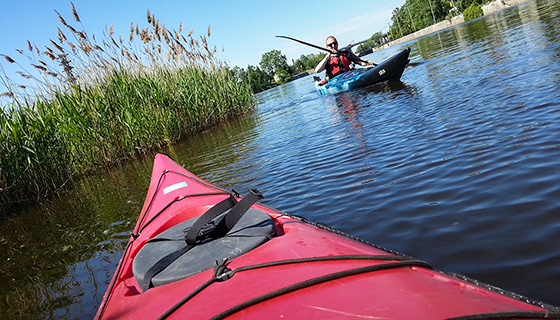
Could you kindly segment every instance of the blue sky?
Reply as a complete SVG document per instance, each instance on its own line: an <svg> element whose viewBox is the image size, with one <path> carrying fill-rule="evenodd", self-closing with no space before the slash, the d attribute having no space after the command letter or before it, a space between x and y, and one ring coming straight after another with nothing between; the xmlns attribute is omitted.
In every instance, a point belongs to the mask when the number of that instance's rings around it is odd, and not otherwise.
<svg viewBox="0 0 560 320"><path fill-rule="evenodd" d="M210 44L217 47L222 58L231 66L239 66L245 68L249 65L258 65L263 53L276 49L286 55L289 62L302 54L317 53L316 50L291 41L274 37L278 35L286 35L324 46L325 37L334 34L342 45L367 39L375 32L387 29L393 9L404 4L404 0L336 1L257 1L211 1L197 0L173 1L115 0L111 1L99 0L95 1L75 0L74 4L86 31L90 36L94 34L101 39L105 30L113 23L116 35L122 34L124 38L128 38L131 21L143 27L147 26L146 16L147 8L162 23L171 29L178 29L179 23L183 21L183 30L187 32L194 27L194 35L205 35L209 24L211 28ZM52 39L57 38L57 27L62 27L54 10L58 11L68 22L73 21L70 1L52 0L2 0L0 38L0 53L16 58L21 57L14 49L27 49L27 39L42 49ZM1 63L8 72L11 67L2 59Z"/></svg>

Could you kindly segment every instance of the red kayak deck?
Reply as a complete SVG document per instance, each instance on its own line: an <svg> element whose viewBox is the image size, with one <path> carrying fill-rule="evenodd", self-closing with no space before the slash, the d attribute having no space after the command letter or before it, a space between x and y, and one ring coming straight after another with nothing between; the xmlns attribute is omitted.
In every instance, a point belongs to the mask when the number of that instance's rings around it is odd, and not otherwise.
<svg viewBox="0 0 560 320"><path fill-rule="evenodd" d="M523 315L559 317L558 308L535 302L530 303L516 299L502 291L495 291L432 269L427 263L393 253L295 217L284 214L257 203L251 207L269 214L274 224L275 237L254 249L228 261L226 275L214 280L214 267L209 264L207 270L173 282L142 290L133 273L133 261L146 242L166 230L186 220L200 216L221 201L229 197L228 192L202 180L178 165L165 155L157 154L155 160L152 178L143 210L97 315L100 319L154 319L161 318L194 319L248 318L261 319L287 318L316 319L443 319L495 312Z"/></svg>

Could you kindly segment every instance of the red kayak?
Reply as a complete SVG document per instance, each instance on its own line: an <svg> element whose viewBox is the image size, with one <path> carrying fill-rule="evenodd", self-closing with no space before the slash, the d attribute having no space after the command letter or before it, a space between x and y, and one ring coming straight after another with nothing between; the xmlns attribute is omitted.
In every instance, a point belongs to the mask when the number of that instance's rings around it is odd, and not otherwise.
<svg viewBox="0 0 560 320"><path fill-rule="evenodd" d="M141 214L97 314L96 319L246 319L451 319L525 319L560 318L559 308L525 298L466 278L450 275L433 269L428 263L377 247L323 225L310 222L305 219L276 211L256 202L263 196L254 189L243 197L215 186L190 173L164 154L157 154L149 189Z"/></svg>

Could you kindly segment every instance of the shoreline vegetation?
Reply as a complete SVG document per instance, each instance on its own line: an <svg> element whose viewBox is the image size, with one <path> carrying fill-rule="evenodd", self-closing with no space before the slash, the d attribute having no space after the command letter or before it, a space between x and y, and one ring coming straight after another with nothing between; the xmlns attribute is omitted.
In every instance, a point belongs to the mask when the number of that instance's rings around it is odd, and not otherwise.
<svg viewBox="0 0 560 320"><path fill-rule="evenodd" d="M216 57L216 48L210 48L207 39L210 35L210 25L206 35L195 37L192 30L184 36L182 22L177 29L169 30L147 11L147 26L143 29L131 23L129 39L115 38L112 25L99 42L86 33L72 1L73 22L69 23L57 12L61 24L57 36L42 52L33 42L27 41L28 48L19 51L19 60L0 53L0 59L21 68L17 72L26 85L18 84L7 76L0 63L0 83L8 90L0 95L13 101L0 109L0 219L9 208L21 203L32 203L58 190L74 178L134 157L171 145L186 135L193 134L233 117L253 110L255 105L253 94L309 74L306 70L313 69L323 57L322 53L303 55L289 66L285 56L278 49L263 54L259 66L248 66L247 70L238 67L230 68ZM424 6L422 0L406 0L404 5L393 10L392 24L386 36L378 32L356 50L363 55L414 39L465 22L464 15L468 8L477 7L477 13L486 15L529 0L453 0L432 0L433 6ZM28 61L29 70L19 63L20 58Z"/></svg>
<svg viewBox="0 0 560 320"><path fill-rule="evenodd" d="M474 19L529 1L527 0L429 0L429 6L427 0L406 0L403 5L394 9L392 13L391 23L387 32L375 32L369 39L351 45L356 47L357 56L363 56L414 39L460 24L466 21ZM285 55L278 50L273 50L264 54L258 66L248 66L247 70L237 67L231 69L240 80L249 84L255 93L266 90L270 88L314 73L314 68L324 57L325 53L303 54L290 65Z"/></svg>
<svg viewBox="0 0 560 320"><path fill-rule="evenodd" d="M464 14L459 14L432 25L405 35L401 37L380 46L372 51L374 52L382 50L392 46L400 44L433 33L458 25L467 21L464 16ZM530 0L497 0L479 6L482 11L482 16L485 16L528 1ZM372 52L366 52L361 55L368 54Z"/></svg>
<svg viewBox="0 0 560 320"><path fill-rule="evenodd" d="M73 179L111 165L128 158L132 158L172 144L184 136L198 132L234 116L254 110L255 103L251 88L238 80L227 66L216 57L216 48L209 48L210 26L206 35L195 37L192 30L184 36L181 23L176 31L168 29L147 11L148 26L142 29L131 23L129 39L116 38L111 27L100 42L85 32L75 7L72 3L73 22L69 23L58 13L61 26L58 30L58 37L43 51L29 41L27 50L17 50L30 63L30 73L17 60L7 55L0 56L4 60L21 68L19 74L27 85L17 85L0 69L1 82L7 90L2 95L11 99L11 103L3 106L0 112L0 212L6 212L18 204L34 202L58 190Z"/></svg>

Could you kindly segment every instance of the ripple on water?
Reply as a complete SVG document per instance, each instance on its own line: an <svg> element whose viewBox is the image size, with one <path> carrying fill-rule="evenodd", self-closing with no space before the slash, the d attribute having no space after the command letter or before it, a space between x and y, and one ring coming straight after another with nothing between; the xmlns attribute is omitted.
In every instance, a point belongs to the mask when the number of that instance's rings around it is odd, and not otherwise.
<svg viewBox="0 0 560 320"><path fill-rule="evenodd" d="M531 2L404 44L411 47L414 66L406 70L400 82L373 86L331 96L321 96L316 92L310 76L259 94L256 113L230 121L170 148L169 152L180 164L212 183L243 192L255 186L265 194L263 202L286 212L305 216L380 245L429 261L438 269L461 273L524 295L560 305L560 245L560 53L560 29L557 0ZM24 296L26 305L9 306L8 312L17 315L23 310L40 318L91 318L109 282L131 227L136 222L151 170L151 159L115 168L113 172L86 182L65 199L0 226L1 233L0 267L7 294L1 300ZM380 61L402 48L393 47L366 58ZM34 277L29 276L38 262L48 266ZM20 268L11 258L28 262L27 268Z"/></svg>

